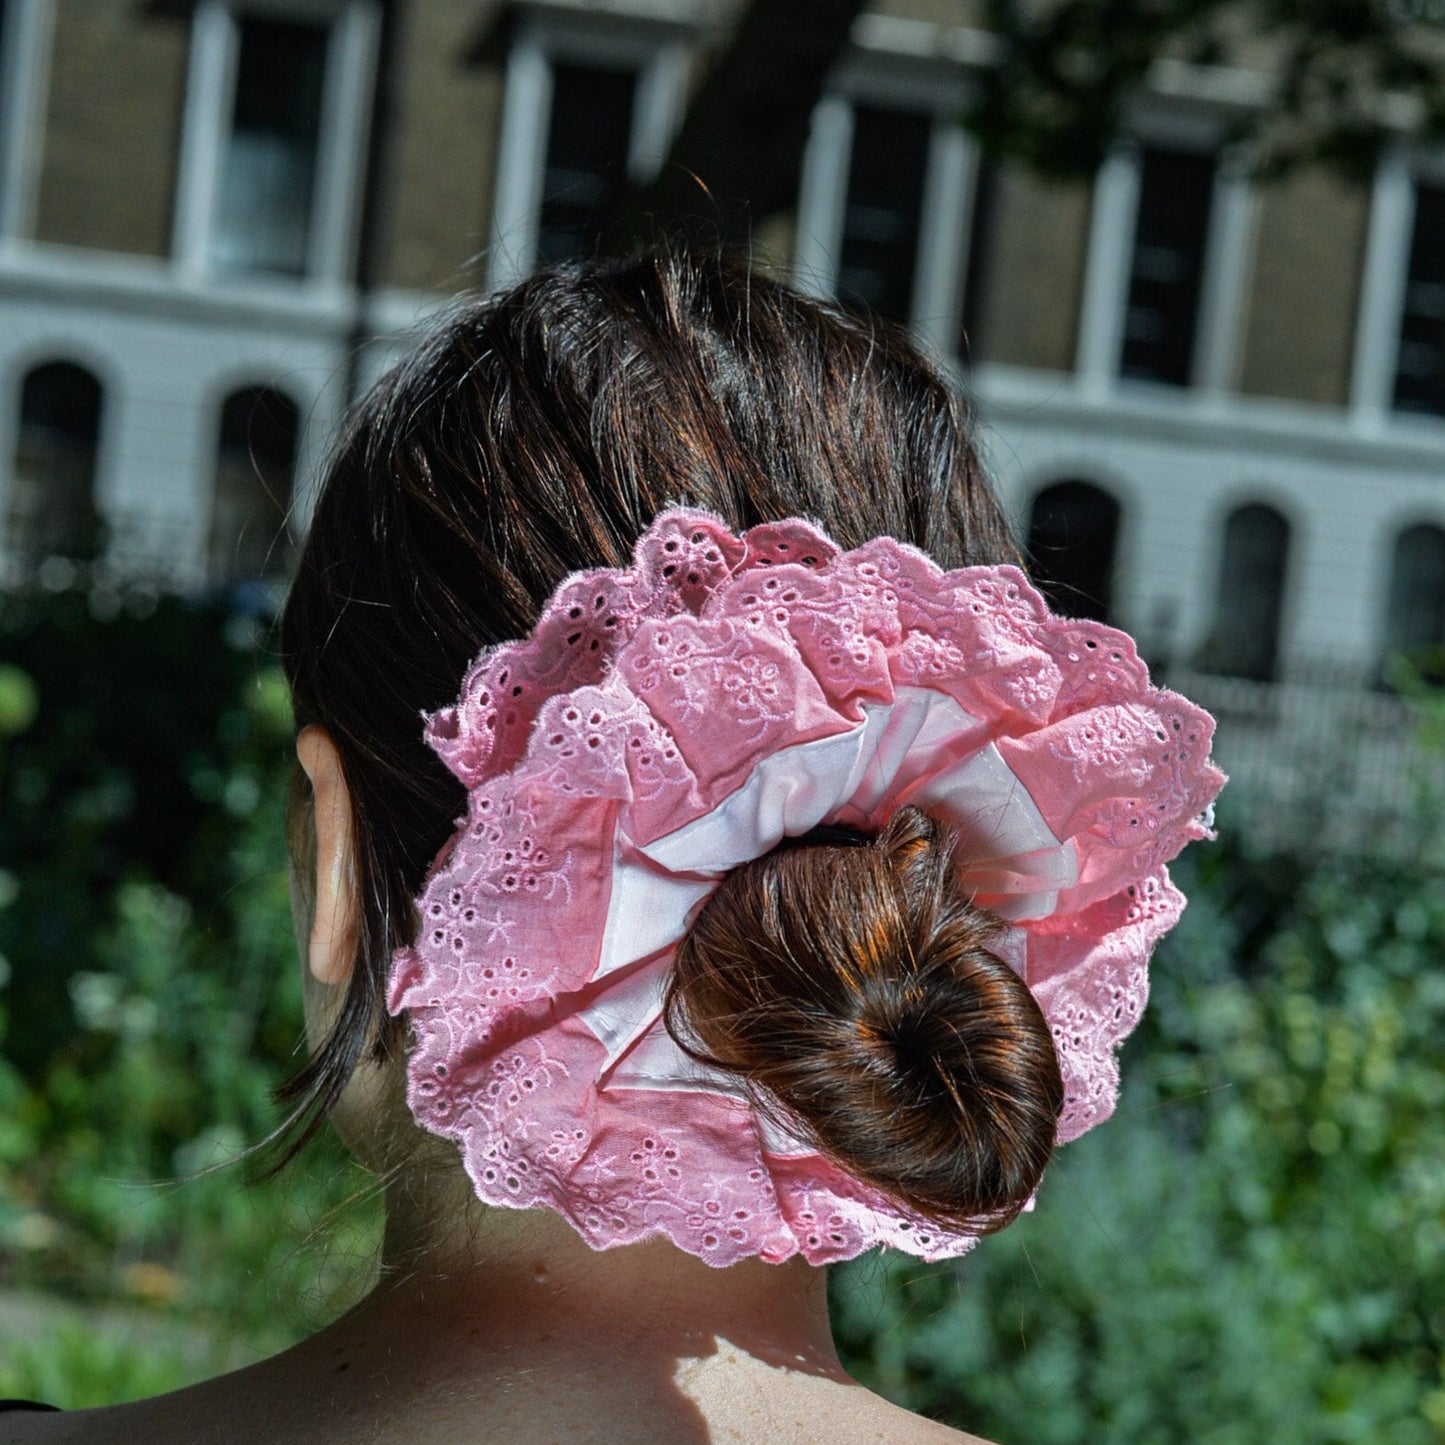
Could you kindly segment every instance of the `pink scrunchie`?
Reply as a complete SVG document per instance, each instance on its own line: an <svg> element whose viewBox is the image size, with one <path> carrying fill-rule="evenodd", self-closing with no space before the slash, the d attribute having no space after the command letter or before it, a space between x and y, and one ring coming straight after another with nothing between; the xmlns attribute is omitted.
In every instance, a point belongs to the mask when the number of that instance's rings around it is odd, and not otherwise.
<svg viewBox="0 0 1445 1445"><path fill-rule="evenodd" d="M1213 720L1184 699L1153 687L1129 637L1106 626L1055 617L1015 567L942 571L917 550L886 537L849 552L798 519L734 534L714 516L678 508L660 515L637 544L631 568L576 574L554 593L530 638L484 652L467 676L458 703L429 719L428 741L468 790L468 811L424 886L416 944L396 953L388 1006L412 1021L408 1101L423 1127L457 1142L480 1199L496 1205L555 1208L597 1249L660 1235L709 1262L847 1259L880 1242L930 1259L963 1253L973 1236L937 1228L856 1179L750 1106L738 1082L684 1056L659 1021L671 955L693 912L728 869L826 821L875 828L899 805L912 802L962 830L963 885L1012 925L1000 951L1028 982L1052 1027L1067 1094L1057 1139L1073 1139L1111 1113L1117 1092L1116 1048L1143 1011L1150 951L1184 906L1163 865L1190 840L1208 835L1207 812L1224 779L1208 759Z"/></svg>

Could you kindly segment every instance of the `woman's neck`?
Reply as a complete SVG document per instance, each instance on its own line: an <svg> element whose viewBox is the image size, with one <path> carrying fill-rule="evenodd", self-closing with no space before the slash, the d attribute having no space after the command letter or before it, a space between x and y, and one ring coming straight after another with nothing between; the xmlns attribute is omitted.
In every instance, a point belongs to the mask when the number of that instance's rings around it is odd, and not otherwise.
<svg viewBox="0 0 1445 1445"><path fill-rule="evenodd" d="M661 1239L594 1252L561 1216L541 1209L514 1211L480 1206L459 1169L428 1173L415 1168L397 1173L387 1185L381 1276L373 1303L394 1307L407 1298L425 1298L491 1314L495 1309L518 1328L638 1328L663 1348L677 1348L679 1361L713 1354L723 1344L760 1360L833 1375L840 1371L828 1321L825 1272L796 1259L777 1266L754 1259L718 1270Z"/></svg>
<svg viewBox="0 0 1445 1445"><path fill-rule="evenodd" d="M826 1274L798 1258L777 1266L753 1259L718 1270L661 1239L594 1252L562 1217L546 1209L512 1210L481 1205L452 1145L417 1131L406 1105L402 1072L389 1068L358 1072L331 1121L343 1138L384 1180L385 1225L379 1282L370 1296L326 1333L346 1336L373 1325L380 1316L409 1313L415 1334L449 1350L465 1339L477 1349L528 1349L528 1339L558 1350L569 1342L584 1354L625 1333L633 1350L651 1350L657 1370L670 1358L677 1368L733 1351L749 1358L845 1380L833 1345L827 1310Z"/></svg>
<svg viewBox="0 0 1445 1445"><path fill-rule="evenodd" d="M785 1442L856 1441L940 1442L967 1438L907 1414L851 1382L838 1363L827 1320L825 1272L796 1260L774 1267L755 1260L716 1270L660 1239L594 1253L565 1221L550 1212L484 1209L456 1168L426 1178L411 1169L397 1173L387 1187L388 1216L381 1278L367 1298L328 1328L277 1357L173 1395L101 1412L64 1438L98 1442L124 1438L179 1445L194 1439L198 1420L217 1441L304 1439L316 1445L339 1445L362 1438L442 1445L501 1438L519 1445L562 1439L635 1439L690 1445L721 1437Z"/></svg>

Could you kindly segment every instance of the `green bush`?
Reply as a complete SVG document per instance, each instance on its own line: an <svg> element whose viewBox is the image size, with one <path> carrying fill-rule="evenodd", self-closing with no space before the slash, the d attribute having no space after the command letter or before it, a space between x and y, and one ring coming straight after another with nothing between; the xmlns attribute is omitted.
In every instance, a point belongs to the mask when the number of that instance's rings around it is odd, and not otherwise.
<svg viewBox="0 0 1445 1445"><path fill-rule="evenodd" d="M292 730L284 682L253 628L217 610L165 603L152 615L92 619L79 599L66 597L47 615L0 618L1 682L30 707L0 712L19 721L0 742L0 955L0 1176L0 1285L67 1296L80 1311L49 1335L4 1353L0 1394L37 1392L67 1406L179 1383L282 1345L328 1319L363 1287L371 1271L378 1217L371 1182L329 1138L276 1178L248 1185L265 1158L220 1167L266 1137L277 1122L270 1092L297 1061L301 993L287 887L283 812ZM94 1319L95 1367L71 1369L87 1319ZM162 1356L126 1338L152 1328ZM117 1333L115 1304L143 1314Z"/></svg>

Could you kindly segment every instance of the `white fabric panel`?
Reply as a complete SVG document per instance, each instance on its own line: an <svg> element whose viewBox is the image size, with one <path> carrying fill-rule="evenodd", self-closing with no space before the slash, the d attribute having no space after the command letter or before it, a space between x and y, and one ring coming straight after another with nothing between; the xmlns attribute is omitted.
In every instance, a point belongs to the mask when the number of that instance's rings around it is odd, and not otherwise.
<svg viewBox="0 0 1445 1445"><path fill-rule="evenodd" d="M660 1018L661 996L659 992L656 1015L649 1030L643 1031L608 1079L608 1087L671 1090L700 1090L746 1098L746 1092L739 1080L721 1071L708 1068L682 1051L667 1032Z"/></svg>
<svg viewBox="0 0 1445 1445"><path fill-rule="evenodd" d="M845 797L850 809L861 819L872 816L885 798L896 798L930 769L956 760L944 748L976 733L980 720L960 706L954 699L931 689L899 687L893 704L867 706L867 727L876 736L869 765Z"/></svg>
<svg viewBox="0 0 1445 1445"><path fill-rule="evenodd" d="M1077 857L1071 842L1062 842L1054 836L1029 793L1011 771L992 742L966 760L929 778L907 801L949 818L960 831L960 850L970 861L961 874L976 892L1018 894L995 907L1003 916L1016 920L1048 917L1057 906L1057 890L1077 882ZM1014 864L1011 868L988 867L996 863Z"/></svg>
<svg viewBox="0 0 1445 1445"><path fill-rule="evenodd" d="M747 781L709 813L645 847L645 854L666 867L689 872L723 872L768 853L784 837L808 833L848 798L855 773L874 743L877 729L871 716L852 731L795 745L763 759Z"/></svg>
<svg viewBox="0 0 1445 1445"><path fill-rule="evenodd" d="M593 978L601 978L617 969L665 948L681 936L694 906L714 890L715 880L691 878L665 872L620 840L616 850L608 906L598 964Z"/></svg>
<svg viewBox="0 0 1445 1445"><path fill-rule="evenodd" d="M969 860L961 876L973 892L1004 897L995 910L1012 921L1045 917L1056 907L1058 890L1077 881L1077 860L1072 844L1055 838L1032 798L991 742L966 752L979 720L944 694L921 688L899 688L894 704L866 707L864 720L850 732L796 745L762 760L747 781L712 811L642 849L619 837L597 978L655 953L659 957L607 991L580 1015L607 1049L608 1087L713 1091L746 1098L740 1083L693 1060L674 1043L659 1020L672 955L665 950L683 935L694 908L712 892L718 875L835 816L866 821L885 798L906 800L945 818L961 830L961 851ZM813 1152L780 1126L759 1116L759 1127L770 1153ZM1022 976L1025 940L1016 930L998 940L997 950Z"/></svg>
<svg viewBox="0 0 1445 1445"><path fill-rule="evenodd" d="M636 974L611 986L589 1007L578 1014L607 1049L605 1069L611 1069L635 1042L660 1016L671 959L670 952L639 969Z"/></svg>

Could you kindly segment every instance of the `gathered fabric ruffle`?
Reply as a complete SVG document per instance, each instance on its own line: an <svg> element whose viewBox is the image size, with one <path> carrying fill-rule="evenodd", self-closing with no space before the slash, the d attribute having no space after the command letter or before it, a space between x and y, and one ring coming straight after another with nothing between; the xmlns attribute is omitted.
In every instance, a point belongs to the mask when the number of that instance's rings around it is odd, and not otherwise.
<svg viewBox="0 0 1445 1445"><path fill-rule="evenodd" d="M409 1103L422 1126L457 1143L479 1196L491 1204L556 1208L597 1249L660 1235L715 1265L753 1256L831 1263L883 1243L930 1259L962 1253L973 1236L938 1228L853 1178L750 1101L739 1081L695 1063L666 1034L660 1014L673 948L727 870L825 822L875 829L898 807L914 803L957 829L962 886L1010 925L998 950L1030 985L1052 1030L1067 1095L1057 1139L1066 1143L1108 1116L1117 1096L1116 1051L1145 1005L1148 955L1184 907L1164 865L1190 840L1208 836L1208 810L1224 778L1208 759L1213 720L1183 698L1152 686L1130 638L1111 627L1055 617L1016 567L940 569L919 551L886 537L845 552L811 524L795 520L734 534L713 515L677 508L660 515L637 545L631 567L577 574L557 589L529 638L484 652L467 675L458 702L428 720L427 741L468 790L467 812L424 885L415 944L395 955L388 1006L411 1021Z"/></svg>

